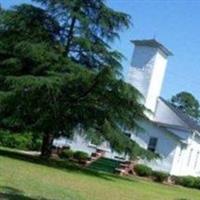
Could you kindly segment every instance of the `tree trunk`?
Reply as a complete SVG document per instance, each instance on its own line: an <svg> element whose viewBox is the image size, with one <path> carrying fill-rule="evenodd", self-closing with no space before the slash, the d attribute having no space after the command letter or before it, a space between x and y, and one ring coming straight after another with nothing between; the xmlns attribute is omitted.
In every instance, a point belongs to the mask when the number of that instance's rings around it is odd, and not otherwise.
<svg viewBox="0 0 200 200"><path fill-rule="evenodd" d="M41 156L47 158L49 158L51 156L52 148L53 139L53 135L49 133L44 133L42 145L41 152Z"/></svg>

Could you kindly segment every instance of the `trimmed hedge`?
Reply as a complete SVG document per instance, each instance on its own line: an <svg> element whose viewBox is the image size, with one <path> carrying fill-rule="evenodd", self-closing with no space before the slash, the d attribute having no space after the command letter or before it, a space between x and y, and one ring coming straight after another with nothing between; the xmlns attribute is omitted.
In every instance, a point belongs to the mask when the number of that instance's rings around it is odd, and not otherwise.
<svg viewBox="0 0 200 200"><path fill-rule="evenodd" d="M59 154L59 157L63 159L73 159L79 162L80 163L85 163L85 160L86 162L89 158L89 157L88 153L81 151L73 151L69 149L66 149L62 151L63 152Z"/></svg>
<svg viewBox="0 0 200 200"><path fill-rule="evenodd" d="M141 164L137 164L136 166L135 164L134 170L138 176L147 177L151 177L154 181L162 183L168 179L170 177L174 184L179 185L190 188L199 189L200 189L200 177L186 176L170 176L168 173L160 171L151 171L153 170L149 167L145 165Z"/></svg>
<svg viewBox="0 0 200 200"><path fill-rule="evenodd" d="M135 164L134 170L138 176L146 177L150 177L152 174L152 169L149 167L145 165L141 164L137 164L136 166Z"/></svg>
<svg viewBox="0 0 200 200"><path fill-rule="evenodd" d="M81 151L77 151L73 154L73 158L80 161L85 160L87 160L89 157L88 153Z"/></svg>
<svg viewBox="0 0 200 200"><path fill-rule="evenodd" d="M134 170L138 176L147 177L152 177L153 180L157 182L164 183L162 182L166 181L169 176L169 174L161 171L154 171L149 167L145 165L141 164L137 164L136 166L135 164Z"/></svg>
<svg viewBox="0 0 200 200"><path fill-rule="evenodd" d="M183 176L181 177L176 177L175 180L175 184L182 185L183 186L192 188L193 187L195 182L195 178L191 176Z"/></svg>
<svg viewBox="0 0 200 200"><path fill-rule="evenodd" d="M60 155L59 154L60 158L67 159L72 159L74 155L74 151L73 151L69 149L65 149L65 151L64 149Z"/></svg>
<svg viewBox="0 0 200 200"><path fill-rule="evenodd" d="M21 149L22 150L40 150L42 142L42 139L32 133L12 133L8 131L0 130L0 145L5 147Z"/></svg>
<svg viewBox="0 0 200 200"><path fill-rule="evenodd" d="M154 181L162 183L167 180L167 179L169 176L169 174L165 172L159 171L153 171L152 173L153 179Z"/></svg>
<svg viewBox="0 0 200 200"><path fill-rule="evenodd" d="M175 184L181 185L185 187L200 189L200 178L198 177L187 176L183 176L181 177L176 177L174 178L175 182Z"/></svg>

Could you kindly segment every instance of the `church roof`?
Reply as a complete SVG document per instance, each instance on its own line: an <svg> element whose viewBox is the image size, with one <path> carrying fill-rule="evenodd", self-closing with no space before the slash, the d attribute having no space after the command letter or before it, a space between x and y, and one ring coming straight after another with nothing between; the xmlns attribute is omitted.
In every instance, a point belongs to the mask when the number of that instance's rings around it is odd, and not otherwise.
<svg viewBox="0 0 200 200"><path fill-rule="evenodd" d="M183 112L179 109L175 107L167 101L161 97L160 96L160 100L164 102L179 118L186 124L188 128L194 131L195 130L199 132L200 132L200 124L195 120Z"/></svg>
<svg viewBox="0 0 200 200"><path fill-rule="evenodd" d="M187 143L185 139L182 137L178 135L174 132L173 131L174 129L183 130L189 131L187 130L189 129L186 129L180 126L172 125L167 124L158 122L151 122L154 123L156 126L164 128L168 133L172 135L182 143L185 144ZM170 129L167 128L174 128L170 130Z"/></svg>
<svg viewBox="0 0 200 200"><path fill-rule="evenodd" d="M169 56L173 55L173 53L163 45L156 40L154 39L150 39L148 40L132 40L131 42L135 44L135 45L142 46L147 46L160 49L163 53L164 52L167 56Z"/></svg>
<svg viewBox="0 0 200 200"><path fill-rule="evenodd" d="M184 127L180 125L170 124L157 121L152 121L158 126L170 128L177 129L178 130L189 131L192 130L188 127Z"/></svg>

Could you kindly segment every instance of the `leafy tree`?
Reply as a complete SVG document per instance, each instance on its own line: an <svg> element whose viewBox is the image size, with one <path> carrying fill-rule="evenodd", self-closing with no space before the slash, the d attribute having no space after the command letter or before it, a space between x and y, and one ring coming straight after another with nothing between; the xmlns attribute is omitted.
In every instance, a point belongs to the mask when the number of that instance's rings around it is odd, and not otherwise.
<svg viewBox="0 0 200 200"><path fill-rule="evenodd" d="M130 85L124 82L121 76L120 69L121 53L112 50L108 43L118 37L118 32L124 27L128 27L129 23L129 17L125 14L114 11L106 6L103 0L98 1L90 0L82 1L78 0L68 1L41 1L37 0L47 6L46 10L30 5L23 4L10 10L2 10L0 18L0 111L0 127L14 131L30 131L43 134L43 143L41 151L42 155L48 157L51 152L52 142L54 138L60 135L73 135L74 131L80 128L84 130L84 134L103 140L109 141L113 149L119 152L125 152L132 156L153 156L139 147L136 143L132 141L124 134L125 130L133 130L138 126L137 121L144 118L144 106L139 103L140 95L138 91Z"/></svg>
<svg viewBox="0 0 200 200"><path fill-rule="evenodd" d="M200 115L200 106L198 101L191 93L187 92L180 92L171 98L171 103L177 108L183 111L183 112L196 119L199 119Z"/></svg>
<svg viewBox="0 0 200 200"><path fill-rule="evenodd" d="M114 11L112 8L107 7L104 0L83 0L71 0L73 1L65 0L61 1L49 0L33 0L40 3L47 8L48 12L52 14L60 23L61 29L60 40L65 47L65 54L71 58L75 61L81 64L90 69L100 70L105 67L113 68L116 72L120 72L121 67L122 67L120 62L123 55L114 49L114 52L109 44L117 38L119 38L119 31L129 27L130 23L130 16L124 13Z"/></svg>

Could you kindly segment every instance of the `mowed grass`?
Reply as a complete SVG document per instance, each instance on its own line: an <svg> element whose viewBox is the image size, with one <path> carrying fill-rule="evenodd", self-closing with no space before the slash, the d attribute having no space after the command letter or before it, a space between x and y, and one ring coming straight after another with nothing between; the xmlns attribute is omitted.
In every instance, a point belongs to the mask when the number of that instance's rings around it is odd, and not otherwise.
<svg viewBox="0 0 200 200"><path fill-rule="evenodd" d="M11 200L36 200L40 199L47 200L200 200L200 191L176 186L168 186L155 183L148 181L141 180L137 178L126 179L107 174L99 173L94 173L68 165L56 164L53 162L42 162L37 158L33 158L29 156L20 154L2 149L0 149L0 199Z"/></svg>

